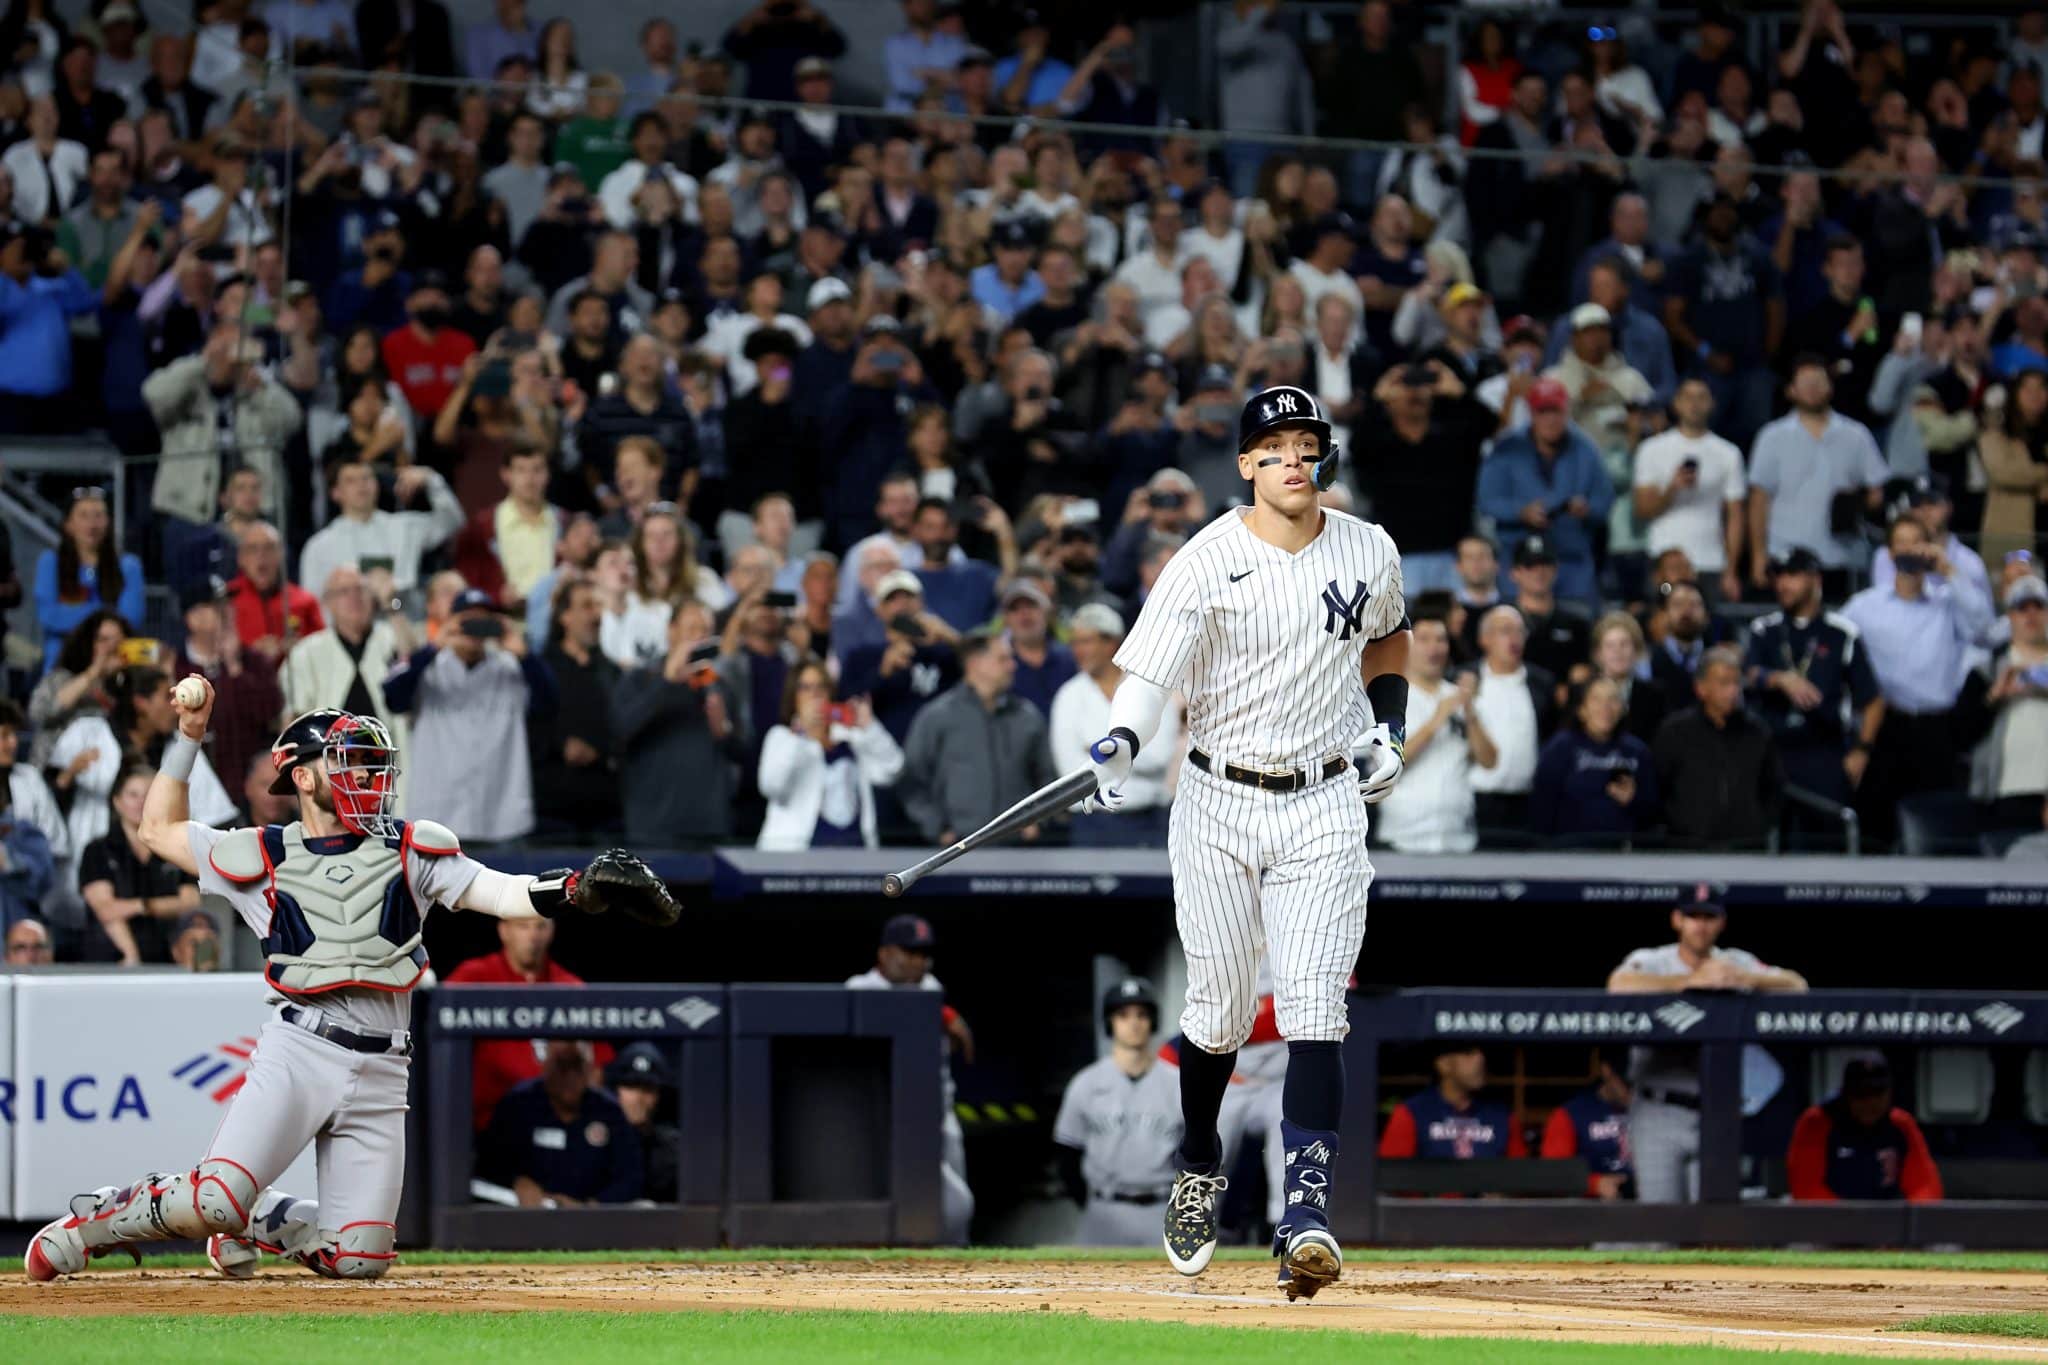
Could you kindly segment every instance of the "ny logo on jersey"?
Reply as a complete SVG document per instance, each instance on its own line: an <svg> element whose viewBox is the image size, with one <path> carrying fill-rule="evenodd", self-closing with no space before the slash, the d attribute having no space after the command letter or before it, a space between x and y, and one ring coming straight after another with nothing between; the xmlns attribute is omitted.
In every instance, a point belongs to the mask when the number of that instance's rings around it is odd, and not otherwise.
<svg viewBox="0 0 2048 1365"><path fill-rule="evenodd" d="M1353 591L1348 599L1343 595L1336 580L1330 580L1322 596L1322 602L1326 610L1325 630L1334 635L1341 641L1347 641L1363 627L1363 613L1371 594L1363 581L1355 581Z"/></svg>

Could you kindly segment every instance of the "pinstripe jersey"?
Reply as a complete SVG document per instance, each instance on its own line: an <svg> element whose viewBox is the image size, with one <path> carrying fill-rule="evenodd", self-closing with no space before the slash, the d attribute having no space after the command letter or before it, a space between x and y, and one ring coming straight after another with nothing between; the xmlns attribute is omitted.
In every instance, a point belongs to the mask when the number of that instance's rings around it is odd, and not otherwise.
<svg viewBox="0 0 2048 1365"><path fill-rule="evenodd" d="M1229 509L1205 527L1168 561L1114 662L1126 671L1188 699L1187 727L1194 745L1216 758L1260 768L1298 767L1348 749L1372 721L1359 670L1365 645L1397 631L1406 613L1398 551L1384 529L1342 512L1325 509L1322 532L1293 555L1257 537L1246 523L1248 509Z"/></svg>

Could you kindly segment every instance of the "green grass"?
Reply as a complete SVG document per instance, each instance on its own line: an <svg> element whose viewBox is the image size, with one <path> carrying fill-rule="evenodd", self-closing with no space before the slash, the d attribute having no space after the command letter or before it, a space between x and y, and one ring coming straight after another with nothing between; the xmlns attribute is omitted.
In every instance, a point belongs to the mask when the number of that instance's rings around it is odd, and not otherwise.
<svg viewBox="0 0 2048 1365"><path fill-rule="evenodd" d="M1980 1314L1932 1314L1900 1324L1890 1330L1905 1332L1950 1333L2029 1338L2048 1338L2048 1311Z"/></svg>
<svg viewBox="0 0 2048 1365"><path fill-rule="evenodd" d="M293 1365L362 1365L366 1359L483 1360L506 1365L567 1365L689 1361L693 1365L757 1365L761 1362L872 1362L879 1365L1004 1365L1010 1362L1116 1362L1120 1365L1234 1365L1281 1358L1354 1359L1427 1365L1579 1365L1753 1365L1753 1351L1680 1345L1658 1347L1464 1338L1431 1340L1408 1335L1214 1327L1165 1322L1111 1322L1059 1312L973 1313L760 1312L620 1314L508 1311L494 1313L55 1318L0 1316L0 1356L45 1365L146 1359L153 1365L216 1365L223 1360L289 1361ZM1801 1365L1871 1360L1868 1356L1800 1354Z"/></svg>
<svg viewBox="0 0 2048 1365"><path fill-rule="evenodd" d="M1718 1265L1746 1267L1947 1270L1963 1272L2048 1273L2048 1252L1799 1251L1743 1249L1627 1250L1479 1248L1345 1248L1346 1263L1429 1264L1511 1263L1601 1265ZM991 1247L963 1249L878 1248L542 1251L524 1252L405 1251L401 1263L417 1266L623 1264L732 1264L764 1259L857 1262L907 1261L1056 1262L1126 1261L1156 1254L1152 1249ZM200 1255L150 1256L144 1264L158 1269L201 1268L206 1263ZM1260 1247L1225 1247L1216 1252L1217 1261L1267 1262L1270 1253Z"/></svg>

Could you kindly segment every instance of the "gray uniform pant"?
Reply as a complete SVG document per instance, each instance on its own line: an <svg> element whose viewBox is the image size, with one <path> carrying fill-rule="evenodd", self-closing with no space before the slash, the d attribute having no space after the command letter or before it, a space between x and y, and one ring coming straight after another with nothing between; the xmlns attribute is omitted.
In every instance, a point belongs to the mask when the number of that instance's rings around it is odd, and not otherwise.
<svg viewBox="0 0 2048 1365"><path fill-rule="evenodd" d="M1699 1187L1700 1114L1698 1110L1646 1098L1638 1092L1629 1109L1629 1143L1639 1203L1697 1202Z"/></svg>
<svg viewBox="0 0 2048 1365"><path fill-rule="evenodd" d="M358 1054L275 1017L264 1024L243 1083L231 1102L206 1155L236 1162L248 1172L259 1190L271 1187L310 1142L316 1149L320 1233L329 1240L351 1223L394 1223L403 1186L408 1060L398 1054Z"/></svg>
<svg viewBox="0 0 2048 1365"><path fill-rule="evenodd" d="M1160 1243L1163 1233L1165 1206L1163 1201L1146 1205L1090 1197L1084 1210L1075 1240L1078 1245L1113 1247L1151 1247Z"/></svg>

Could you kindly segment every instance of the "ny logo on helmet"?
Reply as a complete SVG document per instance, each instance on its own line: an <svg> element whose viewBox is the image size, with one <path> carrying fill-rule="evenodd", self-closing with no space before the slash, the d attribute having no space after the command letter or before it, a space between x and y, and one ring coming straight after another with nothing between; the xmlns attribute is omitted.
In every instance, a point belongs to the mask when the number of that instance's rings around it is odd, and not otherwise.
<svg viewBox="0 0 2048 1365"><path fill-rule="evenodd" d="M1265 419L1272 422L1279 413L1294 415L1298 409L1295 394L1284 391L1277 395L1273 402L1266 405L1265 412Z"/></svg>
<svg viewBox="0 0 2048 1365"><path fill-rule="evenodd" d="M1322 596L1322 602L1326 610L1325 630L1334 635L1341 641L1348 641L1353 634L1363 629L1363 613L1371 594L1363 581L1355 581L1353 591L1348 598L1344 596L1335 580L1330 580Z"/></svg>

